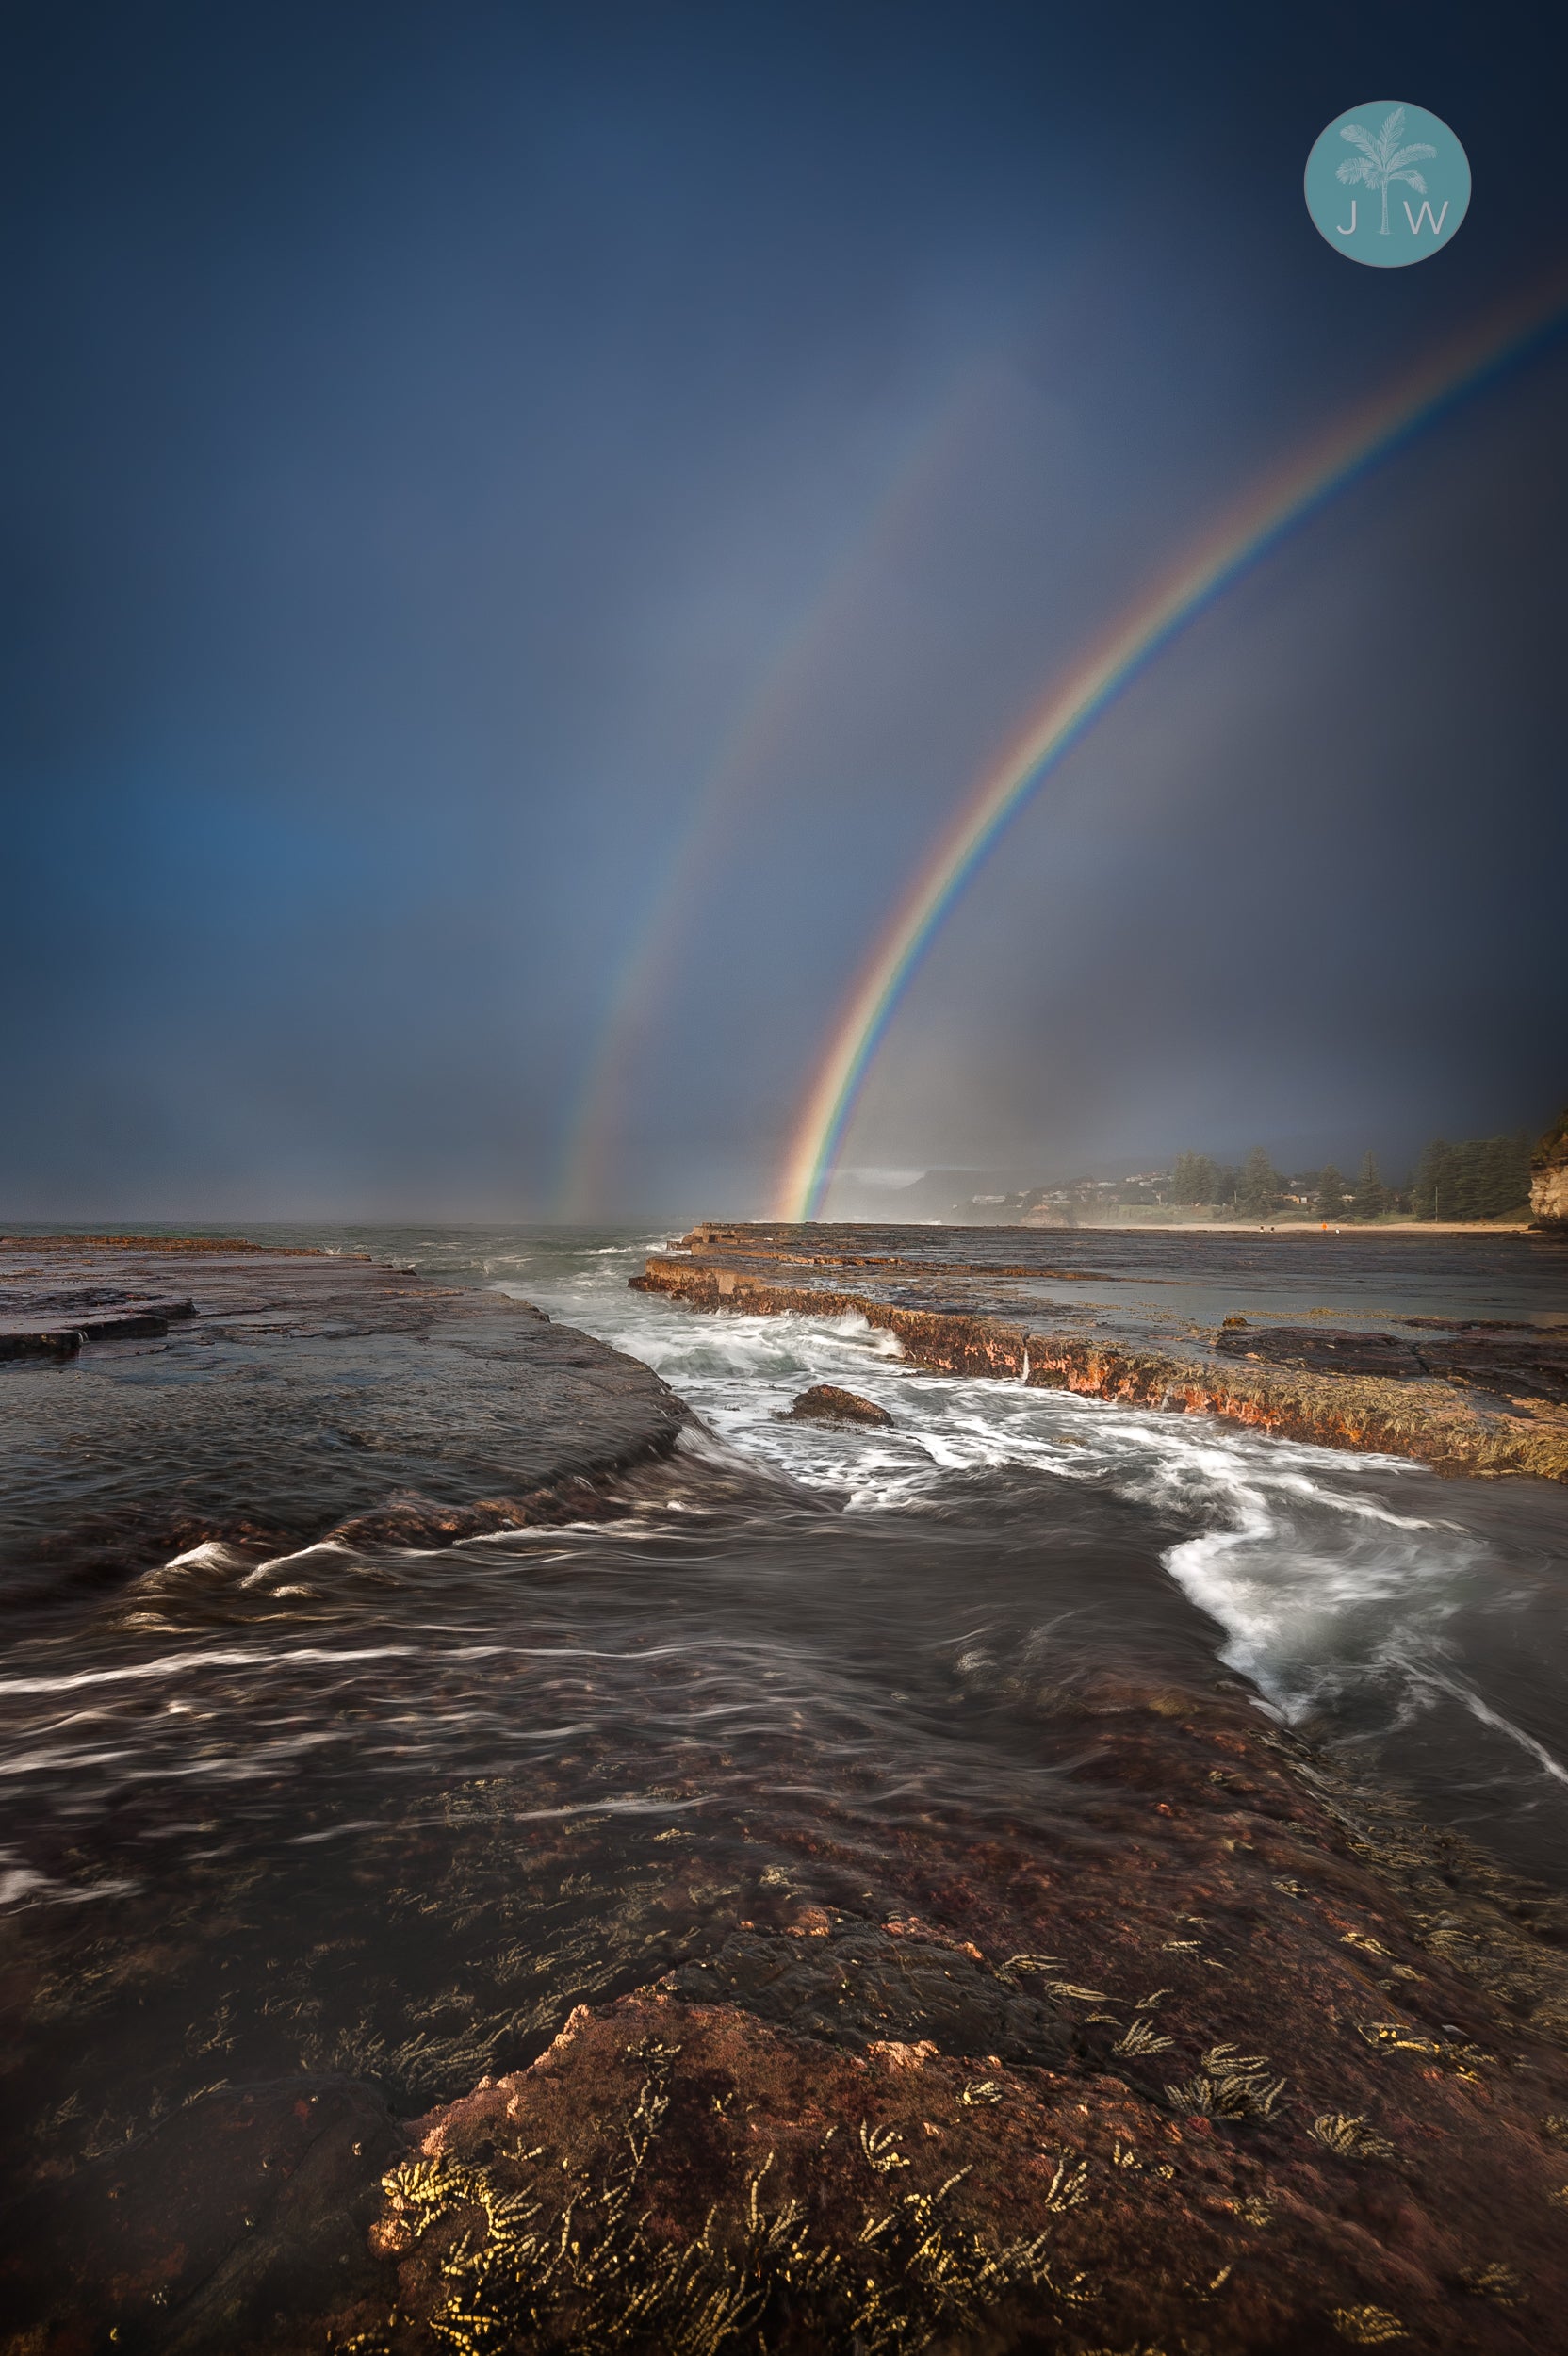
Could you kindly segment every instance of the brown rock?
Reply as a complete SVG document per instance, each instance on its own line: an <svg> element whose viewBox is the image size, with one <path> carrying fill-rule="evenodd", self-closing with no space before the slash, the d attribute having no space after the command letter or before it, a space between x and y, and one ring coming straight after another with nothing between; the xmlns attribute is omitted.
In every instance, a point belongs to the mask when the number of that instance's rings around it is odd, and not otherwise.
<svg viewBox="0 0 1568 2356"><path fill-rule="evenodd" d="M1545 1225L1568 1227L1568 1108L1540 1139L1532 1154L1530 1206L1535 1222Z"/></svg>
<svg viewBox="0 0 1568 2356"><path fill-rule="evenodd" d="M620 2001L578 2007L551 2048L399 2130L372 2093L342 2078L299 2078L197 2100L143 2138L25 2195L0 2218L0 2346L27 2356L81 2356L108 2343L162 2356L423 2356L444 2348L744 2356L859 2347L881 2356L1187 2348L1195 2356L1296 2356L1387 2341L1460 2355L1548 2350L1568 2290L1561 2224L1568 2176L1568 1903L1488 1883L1478 1895L1459 1840L1417 1825L1262 1720L1239 1690L1190 1690L1087 1665L1054 1705L1041 1767L1071 1760L1078 1802L1045 1849L1004 1813L899 1814L868 1880L863 1813L792 1839L745 1896L746 1913Z"/></svg>
<svg viewBox="0 0 1568 2356"><path fill-rule="evenodd" d="M833 1317L855 1314L896 1336L908 1365L945 1373L1019 1381L1130 1405L1204 1414L1321 1445L1409 1456L1450 1474L1527 1473L1568 1481L1561 1337L1541 1327L1522 1328L1519 1346L1446 1359L1391 1337L1305 1329L1262 1329L1227 1318L1216 1333L1180 1335L1168 1320L1104 1301L1081 1307L1042 1297L1044 1282L1113 1282L1103 1271L1061 1267L1071 1242L1055 1234L1038 1264L978 1257L985 1231L766 1224L693 1229L678 1258L653 1253L632 1288L665 1294L699 1310ZM1205 1281L1259 1289L1256 1238L1159 1234L1095 1236L1095 1257L1119 1256L1119 1284L1130 1272L1184 1270ZM1401 1312L1429 1257L1413 1230L1378 1265L1391 1322L1409 1323ZM1560 1300L1560 1278L1534 1238L1509 1239L1547 1307ZM1298 1233L1279 1249L1304 1268L1320 1267L1317 1237ZM842 1413L804 1401L853 1397L822 1385L795 1403L791 1415ZM1440 1254L1446 1284L1469 1281ZM1017 1229L1004 1234L1010 1252L1028 1238Z"/></svg>
<svg viewBox="0 0 1568 2356"><path fill-rule="evenodd" d="M874 1402L846 1389L827 1383L810 1387L799 1395L787 1412L787 1419L844 1421L882 1427L892 1426L894 1419L890 1413Z"/></svg>
<svg viewBox="0 0 1568 2356"><path fill-rule="evenodd" d="M1020 2067L891 2040L851 2053L789 2036L742 2010L641 1993L597 2012L580 2008L540 2061L416 2122L419 2153L390 2173L371 2246L399 2268L381 2346L409 2356L466 2331L482 2346L670 2348L700 2313L711 2349L1201 2348L1210 2356L1311 2350L1397 2334L1423 2349L1524 2349L1568 2283L1550 2193L1554 2166L1540 2137L1519 2137L1516 2197L1475 2180L1485 2104L1449 2070L1419 2083L1428 2129L1414 2132L1395 2086L1380 2090L1380 2135L1364 2119L1290 2107L1256 2061L1216 2047L1195 2070L1172 2058L1147 2070L1148 2089L1126 2075ZM1442 2204L1439 2179L1471 2184L1458 2216Z"/></svg>
<svg viewBox="0 0 1568 2356"><path fill-rule="evenodd" d="M411 2356L436 2345L663 2350L700 2315L710 2350L1043 2350L1186 2348L1210 2356L1310 2356L1342 2345L1403 2344L1460 2353L1546 2348L1568 2282L1560 2221L1568 2175L1568 2018L1554 1951L1461 1886L1459 1844L1393 1819L1233 1701L1102 1677L1080 1687L1074 1715L1107 1811L1062 1877L1030 1873L1004 1838L921 1836L907 1862L930 1896L885 1921L792 1906L773 1932L747 1921L719 1951L614 2004L578 2010L540 2059L415 2122L418 2154L389 2172L371 2246L399 2274L363 2344Z"/></svg>
<svg viewBox="0 0 1568 2356"><path fill-rule="evenodd" d="M1254 1326L1240 1318L1225 1320L1216 1336L1215 1349L1222 1355L1340 1373L1398 1379L1416 1379L1426 1370L1413 1344L1384 1333L1322 1327Z"/></svg>

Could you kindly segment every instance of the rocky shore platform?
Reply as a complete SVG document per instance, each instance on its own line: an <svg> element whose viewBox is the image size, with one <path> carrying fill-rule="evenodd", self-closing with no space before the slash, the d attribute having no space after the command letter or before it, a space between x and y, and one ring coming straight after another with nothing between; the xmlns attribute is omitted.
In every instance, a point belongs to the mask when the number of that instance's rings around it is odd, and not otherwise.
<svg viewBox="0 0 1568 2356"><path fill-rule="evenodd" d="M397 2356L452 2350L828 2351L1059 2351L1061 2356L1300 2356L1369 2345L1518 2355L1568 2346L1568 1912L1342 1780L1232 1693L1085 1677L1062 1702L1054 1739L1086 1805L1051 1871L1024 1828L910 1821L869 1890L863 1854L827 1839L714 1888L698 1850L677 1841L626 1930L651 1976L622 1997L578 2005L538 2053L416 2116L398 2115L374 2082L316 2070L216 2087L66 2172L42 2178L0 2212L0 2338L9 2356L83 2356L86 2350ZM582 1853L560 1820L517 1850L520 1869L581 1877ZM472 1925L461 1889L434 1882L428 1900ZM100 1932L77 1968L103 1976L108 1949Z"/></svg>
<svg viewBox="0 0 1568 2356"><path fill-rule="evenodd" d="M590 1732L502 1774L484 1728L379 1880L374 1841L278 1855L337 1859L332 1913L298 1931L256 1861L197 1852L205 1897L158 1898L157 1876L36 1912L0 1944L1 2063L13 2121L49 2040L69 2037L89 2061L38 2128L13 2129L0 2214L0 2348L6 2356L415 2356L482 2351L1001 2356L1299 2356L1368 2346L1514 2356L1568 2347L1568 1906L1353 1781L1270 1721L1199 1645L1164 1665L1075 1614L1060 1634L1046 1692L996 1698L1028 1731L1027 1805L955 1775L942 1805L891 1792L869 1839L859 1748L757 1747L740 1820L721 1825L715 1771L748 1737L733 1712L664 1752L657 1791L592 1782ZM135 1509L130 1565L178 1532L332 1533L372 1562L489 1528L496 1514L565 1515L669 1456L685 1411L646 1370L491 1293L448 1293L366 1262L64 1241L5 1248L13 1331L81 1333L90 1307L168 1324L0 1368L24 1436L8 1535L47 1525L24 1561L111 1573L110 1521ZM452 1983L407 2049L442 2082L414 2102L372 2037L347 2057L361 1988L416 1968ZM172 2091L126 2122L90 2075L125 2041ZM506 1579L495 1607L524 1644L547 1569ZM717 1301L737 1302L742 1254L697 1243ZM584 1710L584 1688L540 1687L540 1728ZM171 1798L174 1831L205 1834L196 1786ZM943 1283L1015 1282L954 1252ZM246 2070L237 2057L293 2043L300 2066ZM55 1494L84 1481L99 1518L89 1530ZM452 1666L441 1707L460 1712L474 1672ZM173 1640L158 1632L115 1669L135 1674ZM809 1811L771 1805L788 1788L809 1788ZM318 1618L296 1661L325 1649Z"/></svg>
<svg viewBox="0 0 1568 2356"><path fill-rule="evenodd" d="M1424 1239L1417 1231L1373 1235L1236 1235L706 1222L649 1260L633 1284L704 1310L816 1316L858 1315L896 1335L911 1366L1019 1381L1139 1406L1215 1415L1292 1438L1410 1457L1448 1474L1526 1474L1568 1481L1568 1240L1549 1234Z"/></svg>
<svg viewBox="0 0 1568 2356"><path fill-rule="evenodd" d="M0 1552L11 1598L32 1581L53 1593L70 1576L117 1581L209 1541L271 1554L327 1538L428 1545L582 1510L597 1485L672 1447L688 1412L646 1366L497 1292L442 1285L368 1260L225 1239L0 1237L0 1395L9 1458L0 1491Z"/></svg>

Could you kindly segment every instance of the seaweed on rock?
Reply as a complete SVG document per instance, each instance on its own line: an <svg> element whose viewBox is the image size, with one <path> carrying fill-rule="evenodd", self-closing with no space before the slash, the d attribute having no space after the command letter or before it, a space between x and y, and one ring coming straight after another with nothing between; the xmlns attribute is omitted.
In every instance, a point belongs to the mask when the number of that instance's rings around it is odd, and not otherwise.
<svg viewBox="0 0 1568 2356"><path fill-rule="evenodd" d="M727 2348L775 2345L779 2323L808 2345L853 2347L870 2356L900 2356L928 2347L939 2331L973 2330L1007 2294L1050 2283L1049 2233L997 2245L956 2221L946 2204L964 2169L939 2186L867 2202L854 2235L836 2241L811 2226L798 2199L770 2208L762 2194L773 2155L764 2156L732 2206L714 2203L696 2236L682 2243L657 2237L636 2201L646 2159L666 2118L676 2049L651 2037L634 2050L645 2070L615 2162L596 2186L578 2177L559 2201L502 2191L486 2168L443 2155L408 2161L383 2180L393 2215L383 2246L403 2250L427 2240L438 2244L446 2299L424 2318L424 2330L463 2356L529 2343L568 2356L611 2349L656 2348L672 2356L719 2356ZM860 2145L874 2178L902 2166L887 2134L862 2122ZM1085 2169L1062 2165L1053 2182L1052 2205L1072 2207L1084 2197ZM368 2351L374 2338L361 2334L351 2345Z"/></svg>

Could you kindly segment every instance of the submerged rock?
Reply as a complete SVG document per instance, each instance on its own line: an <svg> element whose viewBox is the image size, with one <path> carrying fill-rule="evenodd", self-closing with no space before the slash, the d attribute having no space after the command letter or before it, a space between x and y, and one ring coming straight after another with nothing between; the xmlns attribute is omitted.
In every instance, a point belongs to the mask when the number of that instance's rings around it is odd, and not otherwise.
<svg viewBox="0 0 1568 2356"><path fill-rule="evenodd" d="M379 2289L379 2271L366 2239L379 2203L379 2174L406 2155L407 2138L373 2088L345 2079L300 2074L281 2082L211 2093L60 2184L50 2184L10 2207L0 2263L0 2339L8 2349L75 2351L108 2344L197 2350L320 2346L320 2316Z"/></svg>
<svg viewBox="0 0 1568 2356"><path fill-rule="evenodd" d="M542 2053L512 2025L515 2062L403 2122L363 2083L309 2074L207 2094L72 2176L52 2175L8 2210L0 2259L0 2342L25 2356L79 2356L113 2342L155 2356L427 2356L433 2348L777 2356L836 2348L996 2356L1182 2348L1209 2356L1306 2356L1348 2344L1520 2356L1560 2344L1549 2320L1568 2303L1568 2070L1562 1901L1542 1900L1537 1938L1504 1875L1476 1891L1462 1842L1389 1812L1230 1692L1150 1684L1109 1673L1081 1680L1050 1713L1093 1802L1047 1872L1004 1819L967 1825L901 1810L891 1848L873 1864L854 1809L839 1841L803 1832L705 1900L726 1902L727 1932L627 1995L578 2004ZM674 1857L660 1905L683 1922Z"/></svg>
<svg viewBox="0 0 1568 2356"><path fill-rule="evenodd" d="M1387 1825L1295 1743L1231 1699L1102 1679L1074 1707L1109 1813L1061 1881L1021 1873L1006 1847L970 1846L966 1878L930 1829L910 1846L909 1873L934 1889L933 1916L858 1917L783 1896L774 1923L743 1922L715 1952L612 2004L579 2007L542 2057L413 2122L411 2157L388 2171L371 2244L396 2276L355 2320L389 2356L416 2356L432 2344L663 2349L700 2314L711 2350L1202 2348L1210 2356L1275 2356L1387 2342L1448 2351L1530 2349L1568 2288L1562 2233L1567 2021L1548 1951L1458 1883L1454 1840Z"/></svg>
<svg viewBox="0 0 1568 2356"><path fill-rule="evenodd" d="M787 1414L788 1419L844 1421L878 1426L891 1426L894 1419L889 1412L874 1402L846 1389L832 1384L819 1384L810 1387L796 1397Z"/></svg>

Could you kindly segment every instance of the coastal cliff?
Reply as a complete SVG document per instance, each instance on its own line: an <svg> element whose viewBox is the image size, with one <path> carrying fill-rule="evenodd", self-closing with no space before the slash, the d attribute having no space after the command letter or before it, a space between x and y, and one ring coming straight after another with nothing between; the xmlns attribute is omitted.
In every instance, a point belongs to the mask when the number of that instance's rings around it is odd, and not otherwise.
<svg viewBox="0 0 1568 2356"><path fill-rule="evenodd" d="M1531 1158L1530 1209L1537 1225L1568 1229L1568 1107L1538 1142Z"/></svg>

